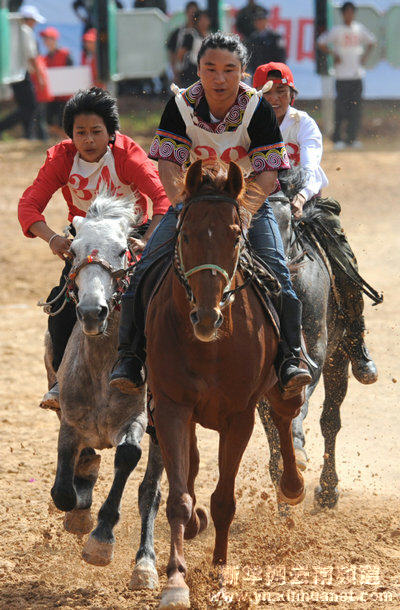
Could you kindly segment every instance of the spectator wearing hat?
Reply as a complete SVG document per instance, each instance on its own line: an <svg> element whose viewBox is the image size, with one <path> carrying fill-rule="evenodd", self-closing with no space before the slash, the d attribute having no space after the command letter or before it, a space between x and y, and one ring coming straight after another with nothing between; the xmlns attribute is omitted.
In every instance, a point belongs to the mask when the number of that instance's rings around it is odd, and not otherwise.
<svg viewBox="0 0 400 610"><path fill-rule="evenodd" d="M84 33L82 39L83 45L83 49L81 59L81 64L90 66L92 75L92 84L98 87L104 87L98 78L97 60L96 53L97 31L95 28L91 28Z"/></svg>
<svg viewBox="0 0 400 610"><path fill-rule="evenodd" d="M45 23L46 19L42 16L36 7L31 5L26 5L21 8L20 13L22 20L21 30L22 50L22 54L25 72L24 79L11 85L13 90L14 98L18 108L0 121L0 134L4 131L8 130L22 122L24 138L34 139L34 123L35 113L37 109L37 101L31 75L35 75L37 82L37 88L42 90L45 86L45 82L38 58L38 52L34 29L37 24Z"/></svg>
<svg viewBox="0 0 400 610"><path fill-rule="evenodd" d="M281 34L275 31L270 27L268 19L269 11L263 7L256 7L253 18L254 20L255 31L250 36L247 41L247 45L250 59L248 68L251 73L254 73L258 66L272 61L285 63L287 55L286 51L285 42Z"/></svg>
<svg viewBox="0 0 400 610"><path fill-rule="evenodd" d="M49 26L39 33L48 52L44 57L44 62L48 68L69 66L73 65L73 61L71 57L70 52L67 48L60 47L58 43L60 36L59 31L54 27ZM53 96L47 105L47 123L57 135L63 134L62 123L62 119L65 103L71 96Z"/></svg>
<svg viewBox="0 0 400 610"><path fill-rule="evenodd" d="M339 150L349 146L359 149L362 145L358 139L361 117L363 78L365 74L365 65L370 52L376 44L376 38L363 24L354 21L356 6L351 2L345 2L341 8L343 24L335 26L329 31L324 33L318 38L317 43L322 52L333 56L336 82L335 125L332 138L335 149ZM342 126L346 121L347 127L343 142Z"/></svg>
<svg viewBox="0 0 400 610"><path fill-rule="evenodd" d="M246 42L251 35L256 30L254 22L254 17L258 9L264 9L261 5L256 4L255 0L248 0L247 4L237 13L235 26L237 31L243 39Z"/></svg>

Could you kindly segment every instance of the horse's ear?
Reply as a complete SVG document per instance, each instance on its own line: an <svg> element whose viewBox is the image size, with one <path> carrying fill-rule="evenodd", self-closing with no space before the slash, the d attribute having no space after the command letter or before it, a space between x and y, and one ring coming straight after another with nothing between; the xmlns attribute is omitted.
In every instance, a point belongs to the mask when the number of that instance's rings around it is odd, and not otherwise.
<svg viewBox="0 0 400 610"><path fill-rule="evenodd" d="M244 187L244 181L242 171L238 165L234 162L230 162L229 167L228 174L225 186L225 190L227 190L234 199L238 198L242 192Z"/></svg>
<svg viewBox="0 0 400 610"><path fill-rule="evenodd" d="M185 189L189 196L191 196L198 191L201 185L202 179L202 160L200 159L190 165L186 175L185 184Z"/></svg>

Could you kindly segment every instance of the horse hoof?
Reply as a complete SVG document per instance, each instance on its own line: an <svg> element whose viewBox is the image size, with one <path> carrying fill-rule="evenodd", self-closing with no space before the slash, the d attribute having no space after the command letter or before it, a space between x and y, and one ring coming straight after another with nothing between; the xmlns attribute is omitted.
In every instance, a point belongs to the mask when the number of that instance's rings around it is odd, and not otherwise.
<svg viewBox="0 0 400 610"><path fill-rule="evenodd" d="M129 584L129 589L133 590L144 589L154 589L158 587L158 574L156 569L150 561L142 560L137 563L134 568L132 573L131 580Z"/></svg>
<svg viewBox="0 0 400 610"><path fill-rule="evenodd" d="M203 532L208 526L208 521L209 521L207 508L203 507L200 506L196 508L196 513L199 519L200 524L199 527L199 534Z"/></svg>
<svg viewBox="0 0 400 610"><path fill-rule="evenodd" d="M109 565L113 558L114 550L114 543L106 542L101 542L97 540L92 534L88 539L82 551L82 557L84 561L92 565L100 566L104 566Z"/></svg>
<svg viewBox="0 0 400 610"><path fill-rule="evenodd" d="M170 587L163 590L159 607L161 609L182 610L190 608L189 589L182 587Z"/></svg>
<svg viewBox="0 0 400 610"><path fill-rule="evenodd" d="M333 489L323 489L319 484L314 491L314 496L315 504L320 508L326 508L333 509L337 504L340 495L340 491L336 485Z"/></svg>
<svg viewBox="0 0 400 610"><path fill-rule="evenodd" d="M68 512L73 511L76 506L77 500L75 489L71 489L68 493L68 490L58 489L54 486L51 490L51 496L56 507L60 510L64 512Z"/></svg>
<svg viewBox="0 0 400 610"><path fill-rule="evenodd" d="M82 535L90 533L93 527L93 520L91 514L90 509L76 509L66 513L64 519L64 529L70 533L77 535Z"/></svg>
<svg viewBox="0 0 400 610"><path fill-rule="evenodd" d="M304 485L302 487L299 493L295 494L286 489L284 490L282 486L282 478L281 478L278 486L277 491L278 502L283 502L292 506L300 504L305 498L306 492Z"/></svg>

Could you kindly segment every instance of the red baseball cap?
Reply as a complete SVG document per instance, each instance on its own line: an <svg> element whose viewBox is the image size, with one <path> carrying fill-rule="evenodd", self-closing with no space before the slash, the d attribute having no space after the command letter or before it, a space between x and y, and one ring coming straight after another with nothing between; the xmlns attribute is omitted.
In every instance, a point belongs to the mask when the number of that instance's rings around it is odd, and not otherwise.
<svg viewBox="0 0 400 610"><path fill-rule="evenodd" d="M54 27L49 26L40 32L40 36L45 37L52 38L56 40L58 40L60 36L60 34L58 30Z"/></svg>
<svg viewBox="0 0 400 610"><path fill-rule="evenodd" d="M258 66L254 74L253 79L253 85L256 89L260 89L267 81L271 80L275 82L286 84L297 92L294 82L293 74L290 69L286 64L278 62L270 62L263 65ZM277 79L276 77L269 79L268 74L272 71L278 71L281 75L281 79Z"/></svg>
<svg viewBox="0 0 400 610"><path fill-rule="evenodd" d="M91 28L84 33L82 39L85 41L91 42L95 42L97 39L97 31L95 28Z"/></svg>

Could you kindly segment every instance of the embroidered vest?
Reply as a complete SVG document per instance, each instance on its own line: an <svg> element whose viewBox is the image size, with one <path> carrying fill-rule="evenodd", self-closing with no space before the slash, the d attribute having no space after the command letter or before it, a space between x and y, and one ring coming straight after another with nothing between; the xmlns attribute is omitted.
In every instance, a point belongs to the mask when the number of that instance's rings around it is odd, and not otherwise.
<svg viewBox="0 0 400 610"><path fill-rule="evenodd" d="M94 198L99 192L104 191L113 196L131 198L134 204L135 199L130 185L123 184L116 173L114 156L109 146L104 156L97 162L87 162L80 158L78 151L75 155L68 182L68 187L71 194L73 204L80 209L86 212L90 206Z"/></svg>
<svg viewBox="0 0 400 610"><path fill-rule="evenodd" d="M190 159L192 163L199 159L214 159L218 158L227 163L234 161L240 166L245 176L249 175L253 170L248 154L250 139L247 130L249 124L259 103L262 92L258 92L254 89L248 89L251 93L250 99L246 100L247 104L243 113L241 122L234 131L223 131L218 134L218 126L214 132L207 129L208 124L195 115L193 107L185 102L182 93L186 90L181 90L175 86L170 86L176 97L176 104L185 123L187 136L192 140L192 146L190 152ZM232 122L239 119L241 111L240 105L234 105L225 118ZM217 125L224 128L223 121Z"/></svg>

